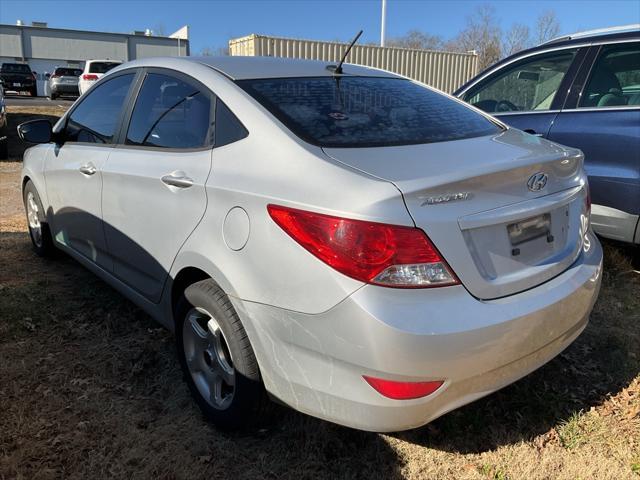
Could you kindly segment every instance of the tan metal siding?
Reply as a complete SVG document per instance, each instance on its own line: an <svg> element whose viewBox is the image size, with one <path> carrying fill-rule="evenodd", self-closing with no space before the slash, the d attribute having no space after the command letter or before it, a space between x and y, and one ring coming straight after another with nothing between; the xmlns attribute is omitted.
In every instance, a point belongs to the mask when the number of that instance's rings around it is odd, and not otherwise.
<svg viewBox="0 0 640 480"><path fill-rule="evenodd" d="M365 45L354 45L347 62L391 71L425 83L446 92L451 92L476 75L478 62L476 53L463 53L421 50ZM230 56L267 56L291 58L311 59L334 62L339 61L348 45L340 43L292 39L254 35L230 40L229 45Z"/></svg>

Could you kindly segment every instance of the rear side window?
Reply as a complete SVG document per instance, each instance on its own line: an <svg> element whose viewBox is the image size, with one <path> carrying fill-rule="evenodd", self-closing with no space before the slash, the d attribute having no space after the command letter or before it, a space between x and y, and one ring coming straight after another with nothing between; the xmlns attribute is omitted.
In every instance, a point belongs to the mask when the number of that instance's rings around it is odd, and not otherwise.
<svg viewBox="0 0 640 480"><path fill-rule="evenodd" d="M98 73L103 74L121 64L117 62L92 62L89 66L89 73Z"/></svg>
<svg viewBox="0 0 640 480"><path fill-rule="evenodd" d="M29 66L24 64L13 64L5 63L0 67L0 71L4 73L31 73L31 70Z"/></svg>
<svg viewBox="0 0 640 480"><path fill-rule="evenodd" d="M213 131L211 97L208 92L204 92L198 87L174 77L162 74L149 73L146 77L137 98L127 134L126 144L167 148L198 148L212 145Z"/></svg>
<svg viewBox="0 0 640 480"><path fill-rule="evenodd" d="M218 99L216 102L215 127L215 146L218 147L233 143L248 136L248 132L246 129L238 119L229 109L225 104Z"/></svg>
<svg viewBox="0 0 640 480"><path fill-rule="evenodd" d="M640 106L640 42L604 47L597 60L585 89L582 95L579 107L595 108L629 106Z"/></svg>
<svg viewBox="0 0 640 480"><path fill-rule="evenodd" d="M97 86L90 91L78 106L70 113L65 132L66 141L97 143L112 143L118 127L123 106L134 77L134 73L117 76Z"/></svg>
<svg viewBox="0 0 640 480"><path fill-rule="evenodd" d="M363 147L420 144L453 140L493 134L501 130L498 126L480 114L445 96L405 79L366 77L328 77L239 80L238 84L283 122L292 131L307 142L324 147Z"/></svg>

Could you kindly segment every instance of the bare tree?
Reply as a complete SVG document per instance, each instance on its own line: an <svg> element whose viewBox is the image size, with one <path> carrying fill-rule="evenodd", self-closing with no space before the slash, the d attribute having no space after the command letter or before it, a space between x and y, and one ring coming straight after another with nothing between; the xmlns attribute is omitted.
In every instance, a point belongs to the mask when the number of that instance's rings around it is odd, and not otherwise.
<svg viewBox="0 0 640 480"><path fill-rule="evenodd" d="M546 42L558 36L560 31L560 25L557 19L555 11L549 10L540 15L537 20L535 33L538 44Z"/></svg>
<svg viewBox="0 0 640 480"><path fill-rule="evenodd" d="M505 33L502 45L502 52L504 56L508 56L531 46L531 39L529 27L523 24L516 23L511 26L511 28Z"/></svg>
<svg viewBox="0 0 640 480"><path fill-rule="evenodd" d="M166 29L164 24L160 23L155 25L152 29L154 35L159 36L166 36Z"/></svg>
<svg viewBox="0 0 640 480"><path fill-rule="evenodd" d="M388 46L414 49L435 50L443 49L444 41L440 36L428 34L415 29L409 31L403 36L390 39L387 43Z"/></svg>
<svg viewBox="0 0 640 480"><path fill-rule="evenodd" d="M228 46L217 47L213 47L205 46L200 51L200 56L229 56L229 50Z"/></svg>
<svg viewBox="0 0 640 480"><path fill-rule="evenodd" d="M445 44L445 48L457 51L477 51L479 59L479 69L482 70L499 60L502 56L501 39L501 30L495 15L495 9L489 5L483 5L478 7L473 15L467 17L467 26L453 40Z"/></svg>

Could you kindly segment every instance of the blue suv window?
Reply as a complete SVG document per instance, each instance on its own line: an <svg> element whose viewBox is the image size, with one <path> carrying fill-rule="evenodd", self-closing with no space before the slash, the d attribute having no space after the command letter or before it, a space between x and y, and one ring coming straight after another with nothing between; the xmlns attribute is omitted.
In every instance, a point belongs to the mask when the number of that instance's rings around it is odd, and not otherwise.
<svg viewBox="0 0 640 480"><path fill-rule="evenodd" d="M542 111L549 110L562 81L570 66L577 51L572 49L560 52L546 53L534 56L505 67L490 76L480 84L469 91L465 96L465 100L478 108L491 113L501 113L517 111Z"/></svg>
<svg viewBox="0 0 640 480"><path fill-rule="evenodd" d="M604 47L594 67L590 78L583 93L579 107L583 108L631 106L640 106L640 42Z"/></svg>

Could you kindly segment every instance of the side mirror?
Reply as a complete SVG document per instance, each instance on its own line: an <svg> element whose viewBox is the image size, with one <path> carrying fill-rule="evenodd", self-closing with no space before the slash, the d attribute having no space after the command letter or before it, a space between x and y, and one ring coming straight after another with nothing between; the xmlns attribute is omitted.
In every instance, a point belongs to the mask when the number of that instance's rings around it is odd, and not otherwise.
<svg viewBox="0 0 640 480"><path fill-rule="evenodd" d="M42 143L48 143L52 141L52 126L49 120L43 119L37 119L20 124L17 128L20 139L26 142L39 144Z"/></svg>
<svg viewBox="0 0 640 480"><path fill-rule="evenodd" d="M45 77L47 80L50 79L51 75L50 73L46 73L45 76Z"/></svg>

